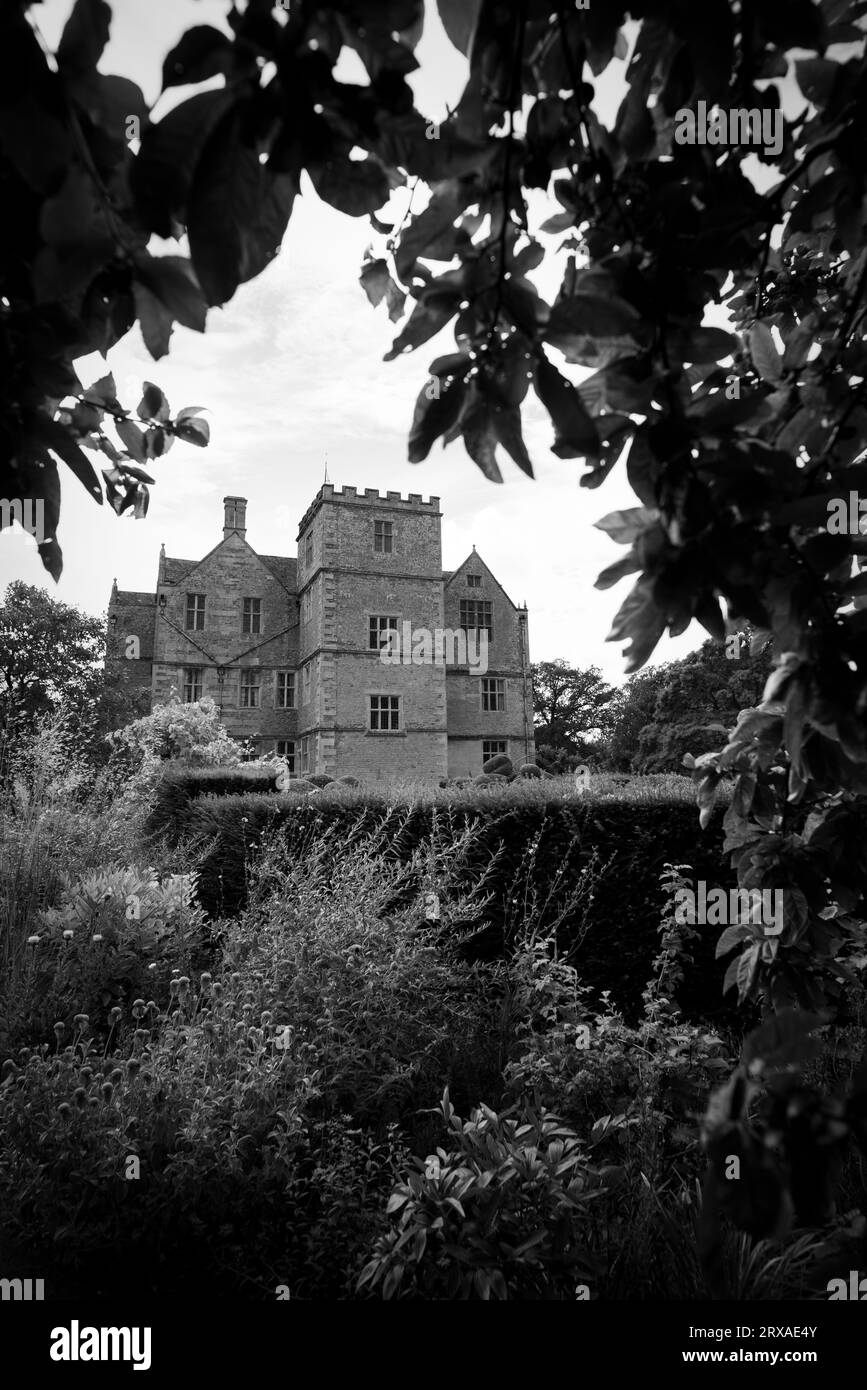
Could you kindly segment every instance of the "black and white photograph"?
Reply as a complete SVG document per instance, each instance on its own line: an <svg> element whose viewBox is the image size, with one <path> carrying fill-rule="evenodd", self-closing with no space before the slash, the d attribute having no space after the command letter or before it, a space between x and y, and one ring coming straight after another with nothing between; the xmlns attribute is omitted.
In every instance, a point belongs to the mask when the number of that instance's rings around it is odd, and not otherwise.
<svg viewBox="0 0 867 1390"><path fill-rule="evenodd" d="M719 1363L809 1364L826 1375L861 1316L825 1307L867 1299L867 2L849 0L2 0L0 26L0 1339L52 1379L115 1362L113 1375L220 1371L220 1324L311 1349L326 1329L299 1304L569 1302L562 1332L636 1370ZM217 1345L186 1344L199 1302ZM382 1338L408 1335L394 1312Z"/></svg>

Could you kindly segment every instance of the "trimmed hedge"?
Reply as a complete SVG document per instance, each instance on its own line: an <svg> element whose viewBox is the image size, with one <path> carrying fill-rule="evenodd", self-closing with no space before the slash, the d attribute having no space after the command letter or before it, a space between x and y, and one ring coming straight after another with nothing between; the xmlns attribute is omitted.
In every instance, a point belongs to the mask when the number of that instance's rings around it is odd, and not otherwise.
<svg viewBox="0 0 867 1390"><path fill-rule="evenodd" d="M564 925L561 947L568 950L586 924L587 930L573 960L584 981L599 991L609 989L616 1004L631 1018L641 1009L641 995L660 945L659 928L664 899L658 880L665 862L691 865L695 878L728 888L736 882L722 849L722 808L717 810L707 831L700 831L696 807L682 804L621 802L588 803L540 802L502 807L484 797L476 804L395 808L371 798L361 805L323 802L320 798L296 803L265 796L200 797L187 807L185 830L215 839L202 867L198 900L211 916L234 915L243 909L247 894L246 872L263 830L276 830L284 836L287 856L304 856L306 841L326 827L336 826L342 840L354 832L379 830L384 856L406 861L416 846L430 837L433 827L453 826L456 834L471 822L480 829L466 872L469 885L478 879L502 846L503 861L495 865L488 885L495 894L485 914L485 928L468 947L475 959L493 959L503 952L507 901L518 865L536 837L535 880L543 897L567 856L575 870L567 875L573 881L595 850L605 864L586 923L574 921ZM687 1015L721 1019L733 1015L720 994L725 962L713 961L718 928L707 926L694 946L694 964L678 997ZM468 924L453 922L456 931Z"/></svg>
<svg viewBox="0 0 867 1390"><path fill-rule="evenodd" d="M151 835L165 835L173 844L187 832L187 814L191 802L198 797L209 794L224 797L254 793L276 793L276 776L279 769L276 765L272 769L242 766L233 767L173 768L163 775L156 789L155 797L145 832Z"/></svg>

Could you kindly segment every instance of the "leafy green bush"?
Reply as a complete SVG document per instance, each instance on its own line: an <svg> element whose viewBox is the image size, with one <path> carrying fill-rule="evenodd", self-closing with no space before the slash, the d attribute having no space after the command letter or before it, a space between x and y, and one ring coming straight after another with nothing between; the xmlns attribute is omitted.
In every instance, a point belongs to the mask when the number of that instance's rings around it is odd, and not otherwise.
<svg viewBox="0 0 867 1390"><path fill-rule="evenodd" d="M192 875L174 875L160 883L153 873L129 868L94 871L72 881L66 879L54 906L37 911L31 924L34 930L27 943L28 955L18 981L18 989L7 998L0 1040L7 1047L38 1043L50 1035L52 1021L70 1025L75 1012L86 1013L96 1029L105 1033L112 1008L167 982L173 966L188 971L209 963L204 914L192 901Z"/></svg>
<svg viewBox="0 0 867 1390"><path fill-rule="evenodd" d="M33 984L33 944L27 938L41 933L40 914L56 906L72 884L101 870L105 864L125 864L147 880L190 871L194 866L188 852L155 844L143 860L141 846L143 820L147 813L147 799L134 781L119 780L113 763L95 772L70 741L62 724L55 719L8 751L0 791L0 1038L12 1017L39 1013L43 1001L30 991Z"/></svg>
<svg viewBox="0 0 867 1390"><path fill-rule="evenodd" d="M226 928L226 963L248 970L254 962L262 981L256 1000L292 1025L293 1036L304 1041L323 1077L323 1114L348 1113L355 1122L382 1127L402 1117L412 1130L419 1108L433 1103L445 1082L465 1089L499 1084L496 968L462 961L437 926L425 922L419 884L438 879L467 847L450 839L438 849L418 849L407 861L384 865L378 836L357 833L348 845L340 832L334 829L316 834L302 859L288 862L281 843L270 840L254 872L251 902L242 919ZM471 921L477 906L468 897L453 904L464 920ZM403 908L395 908L396 901L409 897Z"/></svg>
<svg viewBox="0 0 867 1390"><path fill-rule="evenodd" d="M458 1117L446 1091L441 1106L448 1146L411 1163L409 1173L393 1190L386 1209L393 1220L392 1229L380 1239L358 1282L359 1291L378 1292L382 1298L574 1300L576 1283L591 1281L597 1268L586 1246L586 1212L606 1176L590 1167L579 1139L552 1114L527 1109L499 1114L483 1104L464 1122Z"/></svg>

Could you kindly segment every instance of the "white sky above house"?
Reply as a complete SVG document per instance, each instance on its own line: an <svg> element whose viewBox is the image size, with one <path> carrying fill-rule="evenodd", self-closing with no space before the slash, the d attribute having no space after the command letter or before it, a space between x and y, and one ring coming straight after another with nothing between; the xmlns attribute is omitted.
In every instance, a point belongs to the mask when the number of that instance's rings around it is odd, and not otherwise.
<svg viewBox="0 0 867 1390"><path fill-rule="evenodd" d="M34 542L17 528L0 536L0 586L21 577L94 614L105 610L113 577L122 589L153 590L161 541L171 557L200 558L221 539L224 494L247 496L247 539L259 552L295 555L298 522L323 481L326 455L330 482L440 496L443 515L443 568L454 569L475 545L514 602L529 604L531 658L599 666L612 683L624 679L621 648L604 640L633 577L604 593L592 587L599 572L624 552L592 524L609 511L637 504L620 463L598 491L580 489L580 461L558 459L549 451L554 429L531 390L524 407L524 431L537 479L530 481L504 456L502 487L488 483L457 441L444 451L439 442L421 466L406 463L406 441L416 396L426 380L429 361L455 348L451 327L416 351L388 364L382 360L396 333L382 305L373 311L357 280L364 252L374 235L367 218L351 219L319 200L305 174L281 253L258 279L242 287L224 308L211 310L204 336L176 326L169 356L155 363L135 327L104 361L97 354L76 364L85 386L112 369L123 405L134 411L145 379L163 387L173 411L187 405L207 407L212 443L204 451L177 441L169 455L148 467L155 478L147 519L136 521L95 505L69 471L61 466L63 575L56 589L38 561ZM206 22L225 29L226 0L114 0L112 36L100 69L134 78L151 102L159 96L162 60L186 29ZM466 61L449 43L430 2L419 52L420 71L410 77L419 110L436 121L456 104L466 79ZM598 83L595 107L610 126L624 91L624 63L615 63ZM55 47L71 6L67 0L49 0L31 11L50 48ZM660 642L653 663L681 656L705 639L695 623L682 638ZM547 263L532 277L549 300L556 292L562 266ZM353 55L339 66L343 80L366 80ZM156 119L192 89L178 88L158 103ZM405 209L406 190L398 190L384 218ZM545 214L541 195L532 199L531 213ZM177 253L176 243L157 243L154 250ZM569 369L573 381L590 372ZM413 208L425 205L419 189Z"/></svg>

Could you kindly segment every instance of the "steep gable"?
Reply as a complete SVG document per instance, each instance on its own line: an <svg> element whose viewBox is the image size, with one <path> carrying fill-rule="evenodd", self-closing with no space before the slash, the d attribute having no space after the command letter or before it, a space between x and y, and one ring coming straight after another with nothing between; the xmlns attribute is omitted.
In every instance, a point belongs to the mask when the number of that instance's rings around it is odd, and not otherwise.
<svg viewBox="0 0 867 1390"><path fill-rule="evenodd" d="M477 551L473 550L466 560L443 581L446 589L460 590L460 598L472 597L475 592L466 585L466 575L469 573L482 575L483 587L495 588L502 597L507 602L517 611L517 606L511 599Z"/></svg>

